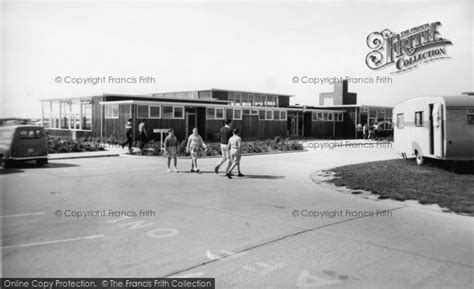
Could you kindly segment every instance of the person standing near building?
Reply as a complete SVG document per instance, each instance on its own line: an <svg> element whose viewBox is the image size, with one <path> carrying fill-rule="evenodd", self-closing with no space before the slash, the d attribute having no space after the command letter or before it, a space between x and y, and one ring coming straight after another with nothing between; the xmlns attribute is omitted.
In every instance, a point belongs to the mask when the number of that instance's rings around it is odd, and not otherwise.
<svg viewBox="0 0 474 289"><path fill-rule="evenodd" d="M374 140L377 140L378 134L379 126L377 122L375 122L373 126L373 136Z"/></svg>
<svg viewBox="0 0 474 289"><path fill-rule="evenodd" d="M368 133L368 139L373 140L374 138L374 123L373 123L371 124L370 124L368 128L369 132Z"/></svg>
<svg viewBox="0 0 474 289"><path fill-rule="evenodd" d="M148 141L148 135L146 129L146 119L142 119L141 123L140 123L138 128L139 132L140 140L140 147L139 147L142 152L144 147L144 146Z"/></svg>
<svg viewBox="0 0 474 289"><path fill-rule="evenodd" d="M363 128L361 124L359 122L356 127L357 138L360 139L362 138L363 132Z"/></svg>
<svg viewBox="0 0 474 289"><path fill-rule="evenodd" d="M225 126L221 128L219 133L220 143L222 158L220 162L215 168L214 170L216 174L218 174L220 166L224 164L226 161L228 162L226 170L226 173L230 167L231 164L229 147L228 142L232 135L232 130L231 126L232 124L232 120L228 119L226 119L225 124Z"/></svg>
<svg viewBox="0 0 474 289"><path fill-rule="evenodd" d="M226 171L226 176L230 179L232 179L232 171L236 166L237 168L239 177L243 177L244 176L241 172L240 168L241 150L241 139L239 135L239 131L236 127L233 130L233 136L230 138L228 143L231 156L232 160L232 164L230 168Z"/></svg>
<svg viewBox="0 0 474 289"><path fill-rule="evenodd" d="M205 151L207 151L207 147L202 138L198 133L198 129L194 128L192 133L189 137L187 143L186 152L190 153L192 162L191 172L197 172L201 171L198 168L197 162L199 151L202 147Z"/></svg>
<svg viewBox="0 0 474 289"><path fill-rule="evenodd" d="M363 139L367 139L368 137L368 127L367 123L364 123L363 128Z"/></svg>
<svg viewBox="0 0 474 289"><path fill-rule="evenodd" d="M133 134L132 119L130 118L127 123L125 127L126 140L123 144L122 142L122 149L124 149L125 145L129 144L128 145L128 148L130 153L132 152Z"/></svg>
<svg viewBox="0 0 474 289"><path fill-rule="evenodd" d="M164 147L167 157L167 164L168 172L171 172L171 160L173 157L174 163L174 167L173 171L178 173L177 166L177 157L178 141L174 133L174 129L170 129L167 136L164 141Z"/></svg>

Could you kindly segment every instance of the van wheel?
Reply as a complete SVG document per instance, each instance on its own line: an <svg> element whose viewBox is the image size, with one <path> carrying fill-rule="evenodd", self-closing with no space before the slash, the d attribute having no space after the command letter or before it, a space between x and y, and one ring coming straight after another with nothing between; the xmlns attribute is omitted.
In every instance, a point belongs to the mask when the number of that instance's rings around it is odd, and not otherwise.
<svg viewBox="0 0 474 289"><path fill-rule="evenodd" d="M416 161L417 165L421 166L423 165L425 161L423 156L419 153L417 153L416 157Z"/></svg>
<svg viewBox="0 0 474 289"><path fill-rule="evenodd" d="M5 160L2 165L4 169L6 169L14 167L15 163L14 161L10 160Z"/></svg>

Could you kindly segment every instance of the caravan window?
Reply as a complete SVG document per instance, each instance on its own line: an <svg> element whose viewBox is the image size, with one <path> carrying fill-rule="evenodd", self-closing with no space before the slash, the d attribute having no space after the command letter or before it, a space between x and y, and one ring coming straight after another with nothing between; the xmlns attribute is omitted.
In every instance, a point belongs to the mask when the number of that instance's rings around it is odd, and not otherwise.
<svg viewBox="0 0 474 289"><path fill-rule="evenodd" d="M397 128L399 129L403 129L404 127L404 115L403 113L399 113L398 115L397 113Z"/></svg>
<svg viewBox="0 0 474 289"><path fill-rule="evenodd" d="M468 125L474 125L474 109L468 109L467 117L467 121Z"/></svg>
<svg viewBox="0 0 474 289"><path fill-rule="evenodd" d="M421 111L417 111L419 112L415 112L415 126L423 126L423 112Z"/></svg>

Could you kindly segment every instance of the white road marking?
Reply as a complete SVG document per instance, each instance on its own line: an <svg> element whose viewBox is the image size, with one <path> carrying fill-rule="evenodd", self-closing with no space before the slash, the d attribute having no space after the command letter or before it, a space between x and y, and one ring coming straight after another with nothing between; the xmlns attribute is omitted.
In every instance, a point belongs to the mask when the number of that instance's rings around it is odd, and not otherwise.
<svg viewBox="0 0 474 289"><path fill-rule="evenodd" d="M159 238L170 237L174 236L178 234L178 231L174 229L160 228L156 229L154 229L147 232L146 235L146 236L155 238ZM162 234L156 234L156 232L161 232L159 231L163 232L164 230L164 232L168 231L170 233Z"/></svg>
<svg viewBox="0 0 474 289"><path fill-rule="evenodd" d="M320 277L316 275L312 275L309 271L305 270L303 270L297 280L296 285L297 287L301 289L308 288L312 288L331 285L336 284L342 283L342 281L337 279L331 280L325 279Z"/></svg>
<svg viewBox="0 0 474 289"><path fill-rule="evenodd" d="M15 248L28 247L34 246L47 245L61 243L75 241L93 239L104 237L106 235L100 234L102 235L95 235L82 237L65 239L49 241L32 243L24 244L13 245L3 246L0 248L3 249Z"/></svg>
<svg viewBox="0 0 474 289"><path fill-rule="evenodd" d="M29 216L40 215L47 213L45 212L38 212L34 213L28 213L20 214L10 215L0 216L0 218L4 218L19 217Z"/></svg>
<svg viewBox="0 0 474 289"><path fill-rule="evenodd" d="M286 266L286 264L284 263L280 263L273 265L268 264L264 262L255 262L255 266L256 265L262 268L256 269L255 267L244 265L246 266L242 266L242 269L247 270L245 271L255 272L258 270L259 270L261 274L266 274L275 270L280 269Z"/></svg>
<svg viewBox="0 0 474 289"><path fill-rule="evenodd" d="M202 272L199 272L195 273L191 273L182 275L172 276L170 277L173 278L195 278L203 276L205 274Z"/></svg>
<svg viewBox="0 0 474 289"><path fill-rule="evenodd" d="M225 257L229 258L233 258L241 256L246 254L248 252L244 252L236 253L226 250L223 250L219 251L223 254L212 254L210 250L206 250L206 255L209 260L213 260L220 259Z"/></svg>

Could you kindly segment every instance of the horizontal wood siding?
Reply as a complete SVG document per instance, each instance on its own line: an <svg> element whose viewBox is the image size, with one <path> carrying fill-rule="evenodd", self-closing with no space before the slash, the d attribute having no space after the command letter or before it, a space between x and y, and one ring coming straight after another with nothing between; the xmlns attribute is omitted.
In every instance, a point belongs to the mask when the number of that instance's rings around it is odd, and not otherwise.
<svg viewBox="0 0 474 289"><path fill-rule="evenodd" d="M277 136L284 137L286 137L287 133L287 121L285 120L259 120L258 123L258 138L261 139L273 138Z"/></svg>
<svg viewBox="0 0 474 289"><path fill-rule="evenodd" d="M130 111L130 104L119 105L119 113L117 119L105 119L104 115L103 130L103 136L107 138L112 136L121 139L125 139L125 127L128 120L131 116Z"/></svg>
<svg viewBox="0 0 474 289"><path fill-rule="evenodd" d="M311 134L311 136L313 136L317 138L333 138L333 122L325 121L312 121Z"/></svg>
<svg viewBox="0 0 474 289"><path fill-rule="evenodd" d="M101 123L101 112L102 106L98 103L103 100L103 96L97 96L92 98L91 103L91 107L92 121L91 125L92 135L94 137L100 137Z"/></svg>

